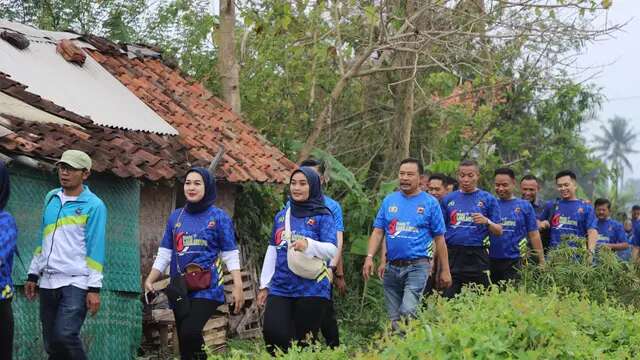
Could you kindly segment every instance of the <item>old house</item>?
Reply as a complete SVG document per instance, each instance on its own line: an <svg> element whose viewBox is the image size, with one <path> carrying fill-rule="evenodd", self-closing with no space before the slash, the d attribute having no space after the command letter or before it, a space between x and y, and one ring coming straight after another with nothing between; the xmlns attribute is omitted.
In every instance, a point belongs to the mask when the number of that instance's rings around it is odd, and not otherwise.
<svg viewBox="0 0 640 360"><path fill-rule="evenodd" d="M70 33L44 31L16 23L0 20L0 158L11 163L12 195L8 209L16 218L20 231L18 244L26 267L38 240L43 196L58 184L53 164L63 151L71 148L83 150L91 155L95 165L88 186L105 201L108 208L107 250L101 312L94 318L88 318L83 329L82 337L91 359L125 359L135 356L141 337L141 278L149 271L169 212L181 203L181 178L190 166L207 164L222 146L226 151L217 175L219 190L218 204L233 216L237 188L246 182L285 183L294 165L286 157L201 85L182 75L179 70L165 65L159 52L140 46L118 46L101 38ZM14 304L16 319L15 355L18 360L44 358L37 304L17 294ZM17 285L22 285L27 274L17 260L13 275Z"/></svg>

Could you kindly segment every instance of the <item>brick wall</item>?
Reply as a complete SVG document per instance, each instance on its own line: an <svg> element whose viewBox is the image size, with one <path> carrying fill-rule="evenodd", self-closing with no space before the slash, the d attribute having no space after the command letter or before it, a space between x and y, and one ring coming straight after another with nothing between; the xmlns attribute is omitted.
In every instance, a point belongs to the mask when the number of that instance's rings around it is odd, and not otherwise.
<svg viewBox="0 0 640 360"><path fill-rule="evenodd" d="M162 185L146 182L142 184L140 194L140 244L141 266L141 274L144 279L150 271L161 240L162 238L168 217L174 208L176 193L176 188L166 185Z"/></svg>

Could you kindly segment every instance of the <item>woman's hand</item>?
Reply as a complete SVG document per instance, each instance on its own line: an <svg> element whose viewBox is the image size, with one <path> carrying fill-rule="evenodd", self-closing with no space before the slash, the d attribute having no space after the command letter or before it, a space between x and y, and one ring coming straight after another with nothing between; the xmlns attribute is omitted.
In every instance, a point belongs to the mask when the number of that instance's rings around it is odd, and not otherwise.
<svg viewBox="0 0 640 360"><path fill-rule="evenodd" d="M294 250L303 252L307 249L308 245L308 241L305 239L299 239L301 240L297 240L292 244Z"/></svg>
<svg viewBox="0 0 640 360"><path fill-rule="evenodd" d="M144 286L145 292L154 292L155 290L152 283L149 278L147 278L144 283Z"/></svg>
<svg viewBox="0 0 640 360"><path fill-rule="evenodd" d="M259 307L263 307L265 306L269 291L268 292L268 288L262 288L264 289L260 289L257 296L257 304Z"/></svg>
<svg viewBox="0 0 640 360"><path fill-rule="evenodd" d="M232 291L232 295L234 307L233 313L235 314L239 314L243 306L245 301L244 296L243 286L241 282L239 283L235 283L234 281L234 285Z"/></svg>

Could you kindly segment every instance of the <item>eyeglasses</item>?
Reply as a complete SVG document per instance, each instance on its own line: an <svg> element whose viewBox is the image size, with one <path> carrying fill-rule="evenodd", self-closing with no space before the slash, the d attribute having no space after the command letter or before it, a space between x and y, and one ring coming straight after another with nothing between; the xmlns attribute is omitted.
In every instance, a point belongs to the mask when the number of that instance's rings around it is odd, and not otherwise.
<svg viewBox="0 0 640 360"><path fill-rule="evenodd" d="M72 172L70 173L77 172L81 172L85 170L83 169L78 169L74 168L67 164L63 163L57 165L57 168L59 172Z"/></svg>

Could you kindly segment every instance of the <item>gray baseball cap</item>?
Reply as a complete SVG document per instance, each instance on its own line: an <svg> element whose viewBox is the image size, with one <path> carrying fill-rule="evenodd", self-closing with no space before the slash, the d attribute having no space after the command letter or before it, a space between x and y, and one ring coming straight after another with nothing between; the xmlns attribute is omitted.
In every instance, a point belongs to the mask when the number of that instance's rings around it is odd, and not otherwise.
<svg viewBox="0 0 640 360"><path fill-rule="evenodd" d="M56 165L63 163L68 165L76 169L81 170L83 169L90 170L92 166L92 161L88 154L82 151L78 150L66 150L62 155L59 161L56 162Z"/></svg>

